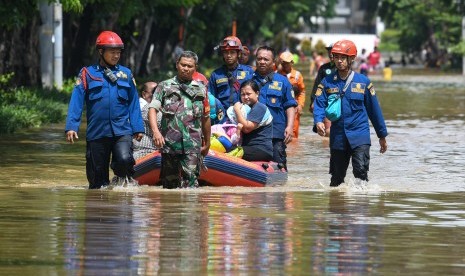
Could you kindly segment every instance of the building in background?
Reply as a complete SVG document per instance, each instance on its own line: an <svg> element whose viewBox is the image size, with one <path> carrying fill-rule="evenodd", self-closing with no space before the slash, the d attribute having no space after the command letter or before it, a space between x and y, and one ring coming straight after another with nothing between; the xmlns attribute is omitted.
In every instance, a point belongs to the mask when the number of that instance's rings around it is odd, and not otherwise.
<svg viewBox="0 0 465 276"><path fill-rule="evenodd" d="M366 16L369 9L369 0L339 0L335 7L336 17L325 19L321 17L313 17L310 19L312 23L318 26L316 33L335 33L344 34L348 33L355 34L372 34L379 35L384 29L384 25L377 16L369 22L366 21Z"/></svg>
<svg viewBox="0 0 465 276"><path fill-rule="evenodd" d="M369 52L373 51L374 46L378 44L380 35L384 30L384 25L378 17L374 17L371 21L367 22L365 18L369 9L370 0L339 0L335 7L335 11L336 15L332 18L314 17L310 18L311 22L317 26L313 32L308 27L306 32L298 33L289 33L289 36L301 40L310 40L312 48L320 39L324 44L328 45L342 39L348 39L353 41L359 50L364 48Z"/></svg>

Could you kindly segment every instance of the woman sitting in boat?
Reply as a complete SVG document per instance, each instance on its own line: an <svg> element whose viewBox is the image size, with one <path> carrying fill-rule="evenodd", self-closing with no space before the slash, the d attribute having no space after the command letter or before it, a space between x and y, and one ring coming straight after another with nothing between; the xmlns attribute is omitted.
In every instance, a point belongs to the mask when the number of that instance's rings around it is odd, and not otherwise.
<svg viewBox="0 0 465 276"><path fill-rule="evenodd" d="M237 102L233 107L236 117L237 123L242 124L242 147L244 152L243 159L249 161L270 161L273 157L272 134L272 118L266 118L271 115L266 105L258 101L259 95L259 85L252 80L242 83L240 90L242 103ZM245 117L241 110L243 104L250 106L250 111Z"/></svg>

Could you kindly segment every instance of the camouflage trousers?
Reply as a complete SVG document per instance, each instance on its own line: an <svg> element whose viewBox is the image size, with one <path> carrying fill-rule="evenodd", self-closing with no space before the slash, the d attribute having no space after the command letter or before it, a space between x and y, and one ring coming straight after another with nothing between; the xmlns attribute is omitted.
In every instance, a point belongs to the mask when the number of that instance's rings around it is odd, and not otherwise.
<svg viewBox="0 0 465 276"><path fill-rule="evenodd" d="M171 189L178 188L194 188L199 187L198 180L200 172L200 153L174 154L162 153L161 172L160 178L163 188Z"/></svg>

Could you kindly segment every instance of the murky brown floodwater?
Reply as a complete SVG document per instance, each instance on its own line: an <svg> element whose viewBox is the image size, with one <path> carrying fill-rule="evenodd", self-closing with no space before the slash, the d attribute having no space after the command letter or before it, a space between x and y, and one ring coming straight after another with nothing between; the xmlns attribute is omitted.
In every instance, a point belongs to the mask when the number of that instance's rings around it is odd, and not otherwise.
<svg viewBox="0 0 465 276"><path fill-rule="evenodd" d="M288 150L290 167L289 181L283 186L263 188L219 188L205 187L195 190L167 191L157 187L124 188L88 191L84 169L84 139L73 146L66 144L61 125L26 131L13 135L0 137L0 198L0 275L115 275L200 274L228 275L247 274L267 275L348 274L420 274L463 275L465 271L465 200L465 147L463 141L465 134L465 89L461 80L449 85L426 78L416 83L377 84L377 90L388 125L388 153L380 155L374 132L369 184L356 186L349 169L347 183L338 188L329 189L328 164L329 160L328 141L312 133L309 124L311 117L306 113L300 139L290 145Z"/></svg>

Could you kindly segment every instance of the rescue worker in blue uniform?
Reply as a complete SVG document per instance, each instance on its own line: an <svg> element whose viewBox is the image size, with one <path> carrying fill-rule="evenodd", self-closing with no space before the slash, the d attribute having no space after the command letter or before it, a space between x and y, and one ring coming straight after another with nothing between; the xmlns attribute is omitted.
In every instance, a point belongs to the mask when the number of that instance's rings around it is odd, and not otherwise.
<svg viewBox="0 0 465 276"><path fill-rule="evenodd" d="M260 86L259 101L266 104L273 118L273 132L272 136L273 148L273 161L277 162L279 166L287 170L287 162L286 145L292 140L293 134L293 125L295 117L295 109L297 103L293 96L292 86L287 77L275 72L275 65L274 67L275 56L274 49L267 46L262 46L257 49L256 58L256 70L253 76L253 80Z"/></svg>
<svg viewBox="0 0 465 276"><path fill-rule="evenodd" d="M223 109L226 110L235 103L240 101L240 85L247 80L251 79L254 71L251 66L239 64L239 59L242 52L242 44L238 37L232 36L228 36L220 43L219 48L225 64L212 72L208 86L208 91L216 98L220 101L223 106ZM220 122L221 123L225 122L227 116L224 116Z"/></svg>
<svg viewBox="0 0 465 276"><path fill-rule="evenodd" d="M144 126L141 114L138 94L132 72L127 68L118 64L124 45L122 40L116 33L109 31L104 31L96 38L96 46L99 56L98 64L82 68L80 72L70 100L65 130L67 141L74 144L74 139L78 139L78 131L85 102L86 108L87 122L86 141L86 173L89 184L89 189L96 189L109 185L109 169L111 156L111 167L115 176L112 182L119 185L137 184L132 178L135 161L133 157L132 142L133 135L136 140L140 141L144 132Z"/></svg>
<svg viewBox="0 0 465 276"><path fill-rule="evenodd" d="M342 100L340 118L332 121L330 135L330 169L331 179L330 186L335 187L343 183L351 157L354 177L364 181L368 181L371 142L369 120L373 126L379 139L381 154L387 151L386 137L388 133L379 103L372 83L367 77L351 70L352 64L358 53L355 44L349 40L340 40L334 44L331 52L336 65L337 71L325 77L319 85L315 94L314 109L314 121L319 135L324 136L326 131L324 122L325 110L328 105L328 98L332 95L338 95Z"/></svg>

